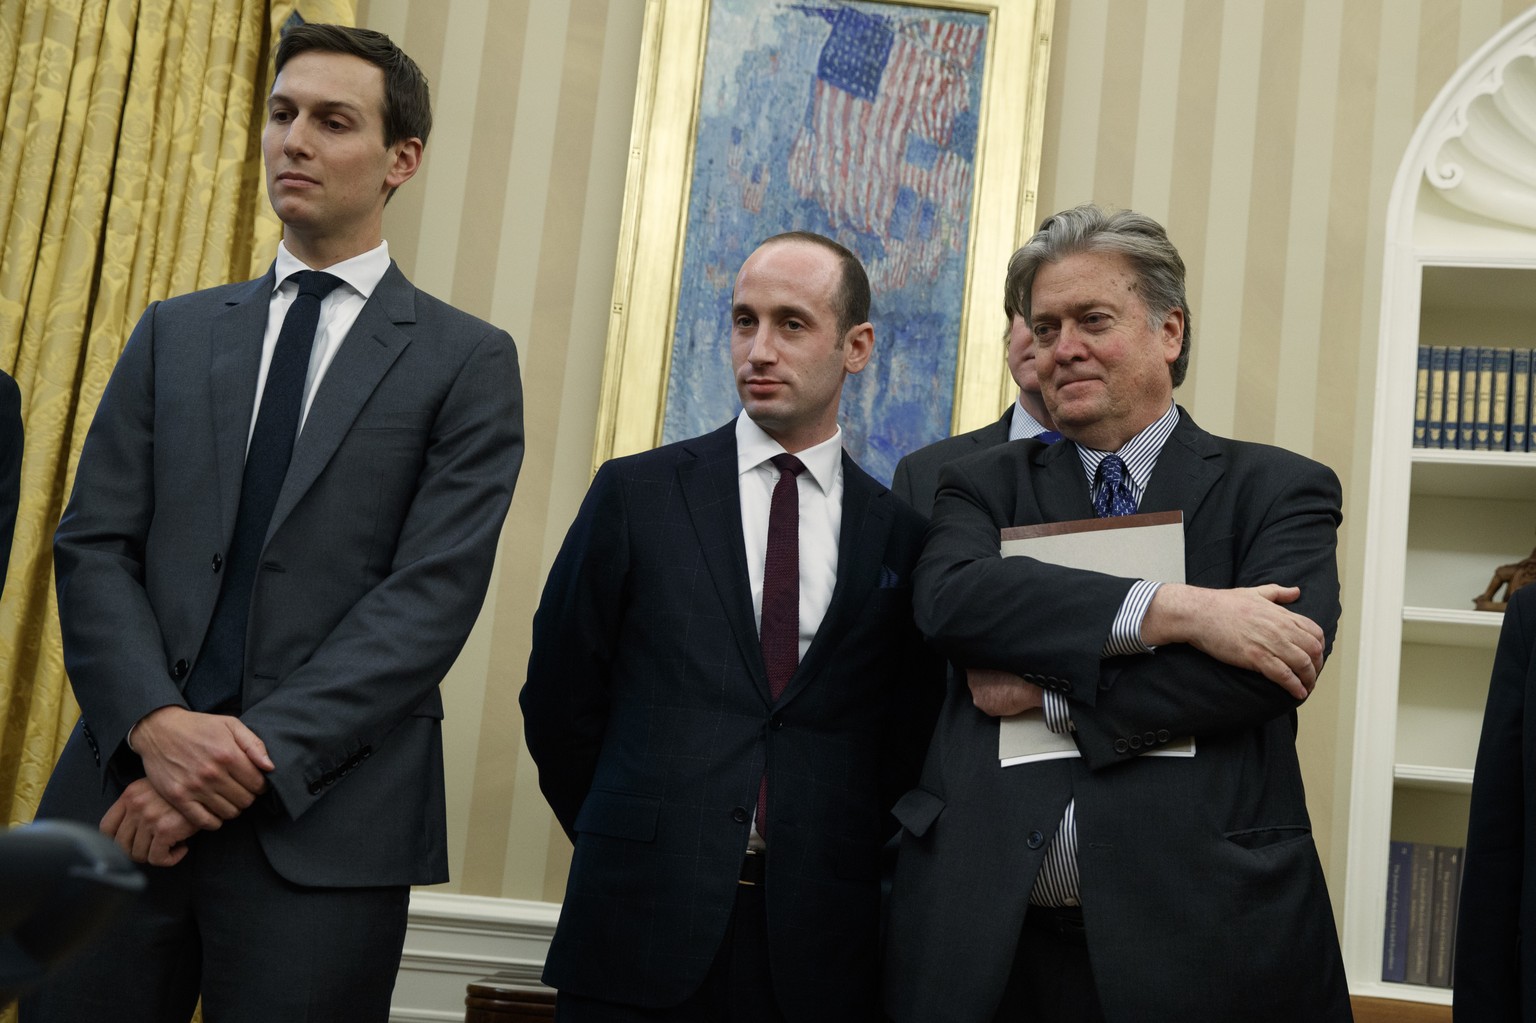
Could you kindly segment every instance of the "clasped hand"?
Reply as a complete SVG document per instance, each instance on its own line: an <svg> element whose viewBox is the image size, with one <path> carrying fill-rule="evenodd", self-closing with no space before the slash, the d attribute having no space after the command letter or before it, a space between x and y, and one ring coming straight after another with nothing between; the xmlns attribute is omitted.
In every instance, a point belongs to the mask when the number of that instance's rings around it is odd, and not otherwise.
<svg viewBox="0 0 1536 1023"><path fill-rule="evenodd" d="M103 818L99 827L137 861L165 867L179 861L185 853L184 841L198 830L215 830L247 808L267 787L265 773L275 768L261 740L237 718L194 712L180 706L166 706L146 715L133 731L134 747L144 763L146 778L131 784Z"/></svg>

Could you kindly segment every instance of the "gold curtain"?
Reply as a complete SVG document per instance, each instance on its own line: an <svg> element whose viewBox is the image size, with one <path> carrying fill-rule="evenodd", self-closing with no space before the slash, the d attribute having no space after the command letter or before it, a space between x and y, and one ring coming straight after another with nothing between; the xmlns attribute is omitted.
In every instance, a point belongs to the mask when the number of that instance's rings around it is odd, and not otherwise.
<svg viewBox="0 0 1536 1023"><path fill-rule="evenodd" d="M0 610L0 825L29 821L78 711L64 673L52 575L51 537L70 487L83 438L114 364L140 312L152 300L262 273L281 230L266 201L259 139L277 32L295 10L308 21L354 22L353 0L0 0L0 363L20 384L26 437L16 535ZM0 1012L0 1023L14 1020L14 1007Z"/></svg>
<svg viewBox="0 0 1536 1023"><path fill-rule="evenodd" d="M259 139L278 29L295 11L295 0L0 0L0 365L20 383L26 436L17 532L0 612L0 824L30 821L54 763L78 713L64 676L52 575L51 537L70 489L83 438L113 366L137 318L149 301L262 273L281 232L266 200ZM307 20L353 23L355 0L299 0L299 13Z"/></svg>

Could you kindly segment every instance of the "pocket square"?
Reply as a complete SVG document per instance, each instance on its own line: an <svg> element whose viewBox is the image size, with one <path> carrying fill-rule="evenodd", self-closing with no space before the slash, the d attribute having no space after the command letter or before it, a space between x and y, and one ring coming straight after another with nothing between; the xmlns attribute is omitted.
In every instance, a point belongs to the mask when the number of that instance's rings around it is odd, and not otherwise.
<svg viewBox="0 0 1536 1023"><path fill-rule="evenodd" d="M882 565L878 582L878 588L883 589L896 588L905 584L902 578L892 569L888 566Z"/></svg>

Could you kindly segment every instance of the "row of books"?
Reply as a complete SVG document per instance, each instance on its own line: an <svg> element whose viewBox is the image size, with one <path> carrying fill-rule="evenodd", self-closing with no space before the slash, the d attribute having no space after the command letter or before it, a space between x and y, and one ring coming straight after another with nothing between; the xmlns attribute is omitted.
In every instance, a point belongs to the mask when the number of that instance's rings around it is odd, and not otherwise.
<svg viewBox="0 0 1536 1023"><path fill-rule="evenodd" d="M1390 845L1382 977L1386 981L1420 984L1445 988L1452 985L1457 916L1464 848L1394 841Z"/></svg>
<svg viewBox="0 0 1536 1023"><path fill-rule="evenodd" d="M1536 452L1536 430L1532 430L1533 360L1533 349L1480 346L1435 346L1420 346L1418 353L1413 439L1413 447L1490 451Z"/></svg>

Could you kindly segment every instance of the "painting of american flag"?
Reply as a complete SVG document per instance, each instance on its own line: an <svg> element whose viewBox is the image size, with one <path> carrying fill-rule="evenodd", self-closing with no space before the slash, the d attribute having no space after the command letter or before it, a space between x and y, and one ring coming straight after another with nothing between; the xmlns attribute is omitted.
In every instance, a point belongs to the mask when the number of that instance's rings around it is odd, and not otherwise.
<svg viewBox="0 0 1536 1023"><path fill-rule="evenodd" d="M949 434L961 324L988 22L985 14L909 4L826 0L711 0L694 151L681 284L667 385L663 441L705 433L738 412L729 356L729 304L735 272L760 240L786 230L812 230L834 238L861 256L871 279L876 346L871 365L845 385L842 414L846 446L860 464L886 482L902 454ZM1000 332L1002 282L997 280Z"/></svg>

